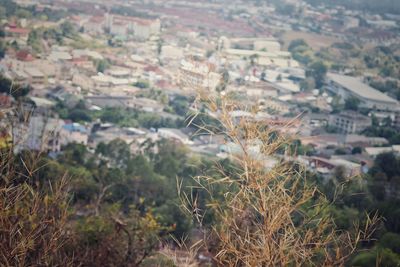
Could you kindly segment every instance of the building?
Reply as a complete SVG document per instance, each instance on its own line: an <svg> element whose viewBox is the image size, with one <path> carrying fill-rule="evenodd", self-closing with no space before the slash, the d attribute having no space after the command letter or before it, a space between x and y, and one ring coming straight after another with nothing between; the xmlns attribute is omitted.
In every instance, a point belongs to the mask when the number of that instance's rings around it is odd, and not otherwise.
<svg viewBox="0 0 400 267"><path fill-rule="evenodd" d="M310 170L315 171L325 176L330 177L334 172L336 168L343 167L345 171L345 177L350 178L360 175L362 171L362 167L361 164L356 163L340 158L332 158L328 159L319 157L303 157L302 159L307 163Z"/></svg>
<svg viewBox="0 0 400 267"><path fill-rule="evenodd" d="M399 103L394 99L386 95L364 83L357 78L348 76L331 73L327 74L327 89L341 97L343 101L349 98L354 97L360 100L360 107L365 108L378 110L383 111L391 111L399 109Z"/></svg>
<svg viewBox="0 0 400 267"><path fill-rule="evenodd" d="M213 71L213 67L212 65L201 62L190 61L182 60L181 65L179 69L179 75L178 77L179 83L182 87L193 90L202 89L215 90L219 84L222 78L220 74Z"/></svg>
<svg viewBox="0 0 400 267"><path fill-rule="evenodd" d="M142 110L146 112L152 112L150 113L157 112L162 112L164 108L164 105L155 100L147 98L133 98L131 104L132 102L132 106L130 107L137 109Z"/></svg>
<svg viewBox="0 0 400 267"><path fill-rule="evenodd" d="M28 67L24 69L24 71L28 76L29 82L32 84L44 84L46 81L46 77L39 69L31 67Z"/></svg>
<svg viewBox="0 0 400 267"><path fill-rule="evenodd" d="M99 95L97 96L87 96L85 99L89 106L93 105L101 108L112 107L117 107L124 108L133 107L133 105L134 97L128 96L117 96L103 95Z"/></svg>
<svg viewBox="0 0 400 267"><path fill-rule="evenodd" d="M30 62L34 60L35 59L30 52L25 50L21 50L16 53L16 56L17 60L21 61Z"/></svg>
<svg viewBox="0 0 400 267"><path fill-rule="evenodd" d="M31 150L49 152L59 152L61 149L60 134L63 123L61 120L42 116L33 116L30 120L27 132L23 129L23 125L20 125L21 129L17 135L18 137L15 146L17 151L21 151L26 149Z"/></svg>
<svg viewBox="0 0 400 267"><path fill-rule="evenodd" d="M104 32L104 28L106 25L106 19L105 17L97 16L93 16L83 25L85 32L92 34L101 34Z"/></svg>
<svg viewBox="0 0 400 267"><path fill-rule="evenodd" d="M162 138L175 140L180 142L183 144L189 145L193 143L194 142L190 141L189 137L181 131L177 129L169 128L159 128L157 132L160 137Z"/></svg>
<svg viewBox="0 0 400 267"><path fill-rule="evenodd" d="M365 116L353 111L346 111L338 114L334 114L330 115L329 121L329 125L334 127L340 132L346 134L352 134L359 133L361 132L372 124L371 118Z"/></svg>
<svg viewBox="0 0 400 267"><path fill-rule="evenodd" d="M8 95L3 93L4 94L0 94L0 110L5 109L6 109L10 108L12 103L12 99L11 96Z"/></svg>
<svg viewBox="0 0 400 267"><path fill-rule="evenodd" d="M5 35L9 37L21 38L22 39L27 39L29 35L30 31L29 29L17 27L16 25L7 25L4 29Z"/></svg>
<svg viewBox="0 0 400 267"><path fill-rule="evenodd" d="M132 37L136 39L142 40L146 40L150 38L150 36L155 35L159 33L161 29L161 24L159 19L152 20L126 16L112 15L107 15L107 24L111 34L117 36L128 37Z"/></svg>
<svg viewBox="0 0 400 267"><path fill-rule="evenodd" d="M66 145L70 143L75 143L85 145L87 145L89 137L89 131L82 125L78 123L68 123L64 125L63 126L61 130L61 143L62 145Z"/></svg>

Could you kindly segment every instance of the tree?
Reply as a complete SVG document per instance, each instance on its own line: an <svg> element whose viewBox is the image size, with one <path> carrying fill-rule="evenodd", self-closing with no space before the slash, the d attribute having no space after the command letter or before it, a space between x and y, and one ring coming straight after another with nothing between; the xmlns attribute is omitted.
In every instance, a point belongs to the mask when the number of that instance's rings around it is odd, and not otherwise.
<svg viewBox="0 0 400 267"><path fill-rule="evenodd" d="M74 37L75 34L76 36L76 31L74 27L71 22L67 21L64 21L60 26L61 32L64 37Z"/></svg>
<svg viewBox="0 0 400 267"><path fill-rule="evenodd" d="M189 106L189 102L187 98L183 96L177 96L172 100L170 101L169 105L172 106L173 109L175 113L181 116L186 116L187 113L190 105Z"/></svg>
<svg viewBox="0 0 400 267"><path fill-rule="evenodd" d="M9 79L1 75L0 76L0 91L1 93L5 93L10 95L17 99L19 99L25 97L32 89L32 87L28 85L19 85L21 84L14 83Z"/></svg>
<svg viewBox="0 0 400 267"><path fill-rule="evenodd" d="M309 77L313 77L315 81L316 85L316 89L317 87L318 89L322 87L325 81L325 77L327 73L328 69L326 65L321 61L316 61L310 65L309 69L307 72L307 76Z"/></svg>
<svg viewBox="0 0 400 267"><path fill-rule="evenodd" d="M382 122L383 126L386 127L391 127L393 123L393 122L390 116L386 117L382 120Z"/></svg>
<svg viewBox="0 0 400 267"><path fill-rule="evenodd" d="M137 88L143 89L150 88L150 86L149 82L145 81L136 81L138 82L134 83L134 86L139 87Z"/></svg>
<svg viewBox="0 0 400 267"><path fill-rule="evenodd" d="M388 232L382 236L379 241L379 245L385 248L389 248L390 249L395 253L400 254L400 235L395 233Z"/></svg>
<svg viewBox="0 0 400 267"><path fill-rule="evenodd" d="M6 18L7 14L6 12L7 12L6 8L2 6L0 6L0 20L2 20Z"/></svg>
<svg viewBox="0 0 400 267"><path fill-rule="evenodd" d="M104 73L105 70L109 68L110 65L108 61L104 59L100 60L97 63L97 72Z"/></svg>
<svg viewBox="0 0 400 267"><path fill-rule="evenodd" d="M0 39L0 59L4 58L6 51L6 44L4 40L2 39Z"/></svg>
<svg viewBox="0 0 400 267"><path fill-rule="evenodd" d="M313 78L311 77L309 77L304 80L300 82L300 86L301 90L306 91L307 91L315 89L315 82Z"/></svg>
<svg viewBox="0 0 400 267"><path fill-rule="evenodd" d="M353 155L358 154L362 154L362 147L355 147L352 149L352 153Z"/></svg>
<svg viewBox="0 0 400 267"><path fill-rule="evenodd" d="M253 66L257 63L258 63L259 56L258 54L254 54L249 57L251 66Z"/></svg>
<svg viewBox="0 0 400 267"><path fill-rule="evenodd" d="M88 111L80 109L75 109L77 110L73 110L69 113L68 118L75 122L91 122L92 120L92 119L88 113Z"/></svg>
<svg viewBox="0 0 400 267"><path fill-rule="evenodd" d="M374 176L378 173L381 172L385 174L389 180L399 174L400 174L400 162L393 153L383 153L379 155L375 158L374 165L369 172Z"/></svg>
<svg viewBox="0 0 400 267"><path fill-rule="evenodd" d="M350 97L345 100L345 109L348 110L358 111L359 107L359 106L361 102L358 98L354 97Z"/></svg>
<svg viewBox="0 0 400 267"><path fill-rule="evenodd" d="M308 45L305 41L304 39L296 39L292 41L291 41L290 45L289 43L288 51L293 52L296 48L301 46L308 47Z"/></svg>

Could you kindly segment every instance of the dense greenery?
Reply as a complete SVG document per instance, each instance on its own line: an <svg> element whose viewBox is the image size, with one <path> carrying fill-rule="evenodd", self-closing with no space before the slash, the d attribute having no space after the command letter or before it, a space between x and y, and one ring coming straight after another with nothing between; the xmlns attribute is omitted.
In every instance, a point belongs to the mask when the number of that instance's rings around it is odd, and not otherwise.
<svg viewBox="0 0 400 267"><path fill-rule="evenodd" d="M297 39L292 41L289 45L288 49L292 54L293 58L301 63L307 67L306 75L308 79L307 84L303 83L302 86L304 90L304 88L309 89L308 83L312 83L316 88L320 88L323 86L328 69L328 67L326 63L320 60L320 55L317 60L317 58L315 54L312 50L310 46L302 39Z"/></svg>
<svg viewBox="0 0 400 267"><path fill-rule="evenodd" d="M0 93L4 93L12 96L17 99L18 99L25 96L32 90L31 86L27 85L23 85L15 83L14 84L11 80L7 78L2 75L0 75Z"/></svg>
<svg viewBox="0 0 400 267"><path fill-rule="evenodd" d="M112 107L108 107L98 111L91 111L86 108L84 102L80 101L72 110L60 102L59 101L53 110L63 119L69 119L75 122L92 122L99 118L103 122L113 123L121 127L143 127L148 129L153 128L180 128L184 126L183 120L179 119L180 118L174 119L167 116L167 117L154 113L147 112L135 109Z"/></svg>
<svg viewBox="0 0 400 267"><path fill-rule="evenodd" d="M351 229L353 222L362 219L366 211L371 214L377 213L384 218L379 228L374 237L377 241L365 243L362 248L373 248L369 251L361 252L352 259L352 266L376 266L376 262L380 262L379 266L398 266L400 263L400 253L399 249L400 235L400 223L399 219L400 211L399 207L400 199L398 194L400 187L400 158L391 153L380 154L376 159L373 166L365 177L353 178L347 181L341 170L338 169L335 173L336 177L328 182L320 183L320 188L332 201L336 200L335 204L330 211L335 215L337 225L344 229ZM334 195L333 189L344 182L344 191L340 190L339 195Z"/></svg>
<svg viewBox="0 0 400 267"><path fill-rule="evenodd" d="M400 144L400 135L399 131L394 128L390 125L384 125L380 126L374 125L364 130L363 134L367 136L374 137L382 137L388 139L389 143L392 144Z"/></svg>
<svg viewBox="0 0 400 267"><path fill-rule="evenodd" d="M375 88L382 92L387 93L392 96L398 100L400 100L400 83L396 80L392 80L378 81L374 80L370 82L370 86L371 86Z"/></svg>

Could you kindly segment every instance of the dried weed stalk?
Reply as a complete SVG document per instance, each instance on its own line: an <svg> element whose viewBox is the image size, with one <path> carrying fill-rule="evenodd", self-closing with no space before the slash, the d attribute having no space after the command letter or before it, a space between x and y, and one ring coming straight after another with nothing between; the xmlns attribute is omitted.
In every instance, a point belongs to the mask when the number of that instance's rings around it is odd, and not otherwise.
<svg viewBox="0 0 400 267"><path fill-rule="evenodd" d="M63 254L61 248L66 240L65 226L67 222L68 191L66 176L59 178L57 182L41 181L38 172L41 168L40 163L41 153L26 151L18 155L14 155L14 143L15 145L13 126L24 123L29 120L18 114L16 109L2 116L1 124L2 132L7 133L2 137L7 141L3 141L0 150L0 266L70 266L70 261Z"/></svg>
<svg viewBox="0 0 400 267"><path fill-rule="evenodd" d="M338 231L327 209L331 203L308 181L305 169L298 165L286 161L282 159L272 167L266 167L269 160L276 157L276 152L289 144L292 139L285 132L290 123L285 127L275 128L249 116L238 119L232 117L233 112L240 110L248 112L254 115L258 112L257 107L243 106L223 94L217 97L199 93L197 106L205 108L207 114L217 120L221 126L211 129L205 125L196 125L203 133L223 135L227 143L233 144L237 151L230 154L237 167L235 173L228 173L220 167L221 178L209 176L195 177L197 185L187 190L178 183L178 189L183 209L196 219L204 235L203 248L213 253L216 264L222 266L343 266L348 258L356 251L359 242L370 239L378 220L376 216L368 216L367 223L362 226L355 224L353 232ZM205 210L200 209L198 195L192 192L202 190L208 193L210 199ZM206 212L213 214L214 220L211 226L203 226L203 219ZM199 113L195 113L189 120L192 125ZM224 189L222 193L214 190L216 186Z"/></svg>

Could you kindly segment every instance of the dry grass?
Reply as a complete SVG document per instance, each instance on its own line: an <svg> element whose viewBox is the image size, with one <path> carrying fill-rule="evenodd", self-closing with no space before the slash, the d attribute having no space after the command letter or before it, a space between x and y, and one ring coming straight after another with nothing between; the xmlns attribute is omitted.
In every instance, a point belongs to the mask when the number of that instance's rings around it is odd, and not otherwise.
<svg viewBox="0 0 400 267"><path fill-rule="evenodd" d="M21 132L15 131L18 126L21 130L23 125L27 125L32 112L30 108L18 102L13 109L2 112L0 123L1 131L7 135L2 137L8 139L7 134L11 135L10 142L4 142L0 150L0 266L70 266L70 260L66 258L61 249L65 242L67 234L65 230L68 215L67 213L68 199L67 176L55 177L57 182L43 181L39 176L39 171L42 167L40 162L42 157L41 153L26 151L18 155L14 155L14 145L19 145Z"/></svg>
<svg viewBox="0 0 400 267"><path fill-rule="evenodd" d="M284 33L281 38L284 43L284 49L287 49L291 42L292 41L298 39L304 39L308 45L309 44L316 52L322 48L330 47L333 43L338 42L338 39L333 37L314 33L300 32L294 31L290 31Z"/></svg>
<svg viewBox="0 0 400 267"><path fill-rule="evenodd" d="M11 149L6 149L1 152L0 167L1 171L0 186L0 266L68 266L68 260L64 258L60 250L66 240L65 226L67 219L67 188L66 177L62 177L57 183L50 183L45 184L33 183L33 181L37 181L35 174L38 169L33 169L34 164L31 160L37 157L26 156L22 156L15 158ZM15 167L21 164L24 169L23 173L19 168Z"/></svg>
<svg viewBox="0 0 400 267"><path fill-rule="evenodd" d="M233 142L240 150L230 156L238 167L235 172L226 173L223 168L219 168L222 179L208 176L194 177L197 186L185 189L178 183L182 207L186 212L195 218L204 233L202 248L212 252L216 263L221 266L343 266L350 255L355 252L360 241L370 239L378 219L374 216L362 227L355 223L353 232L338 231L327 210L331 204L307 179L306 171L301 166L282 160L271 168L266 168L267 162L277 151L291 142L291 137L284 134L275 134L279 130L284 133L285 129L275 129L249 118L233 119L230 112L237 110L244 110L257 114L257 107L245 107L223 95L214 98L208 94L200 93L198 106L204 106L214 114L222 127L217 129L208 129L206 125L197 125L203 132L207 130L211 134L223 134L228 142ZM211 199L204 211L198 206L199 200L195 190L205 190ZM214 223L209 227L203 226L203 219L206 212L214 213ZM225 190L221 193L214 190L216 186ZM193 122L196 113L189 121ZM271 138L274 134L276 138Z"/></svg>

